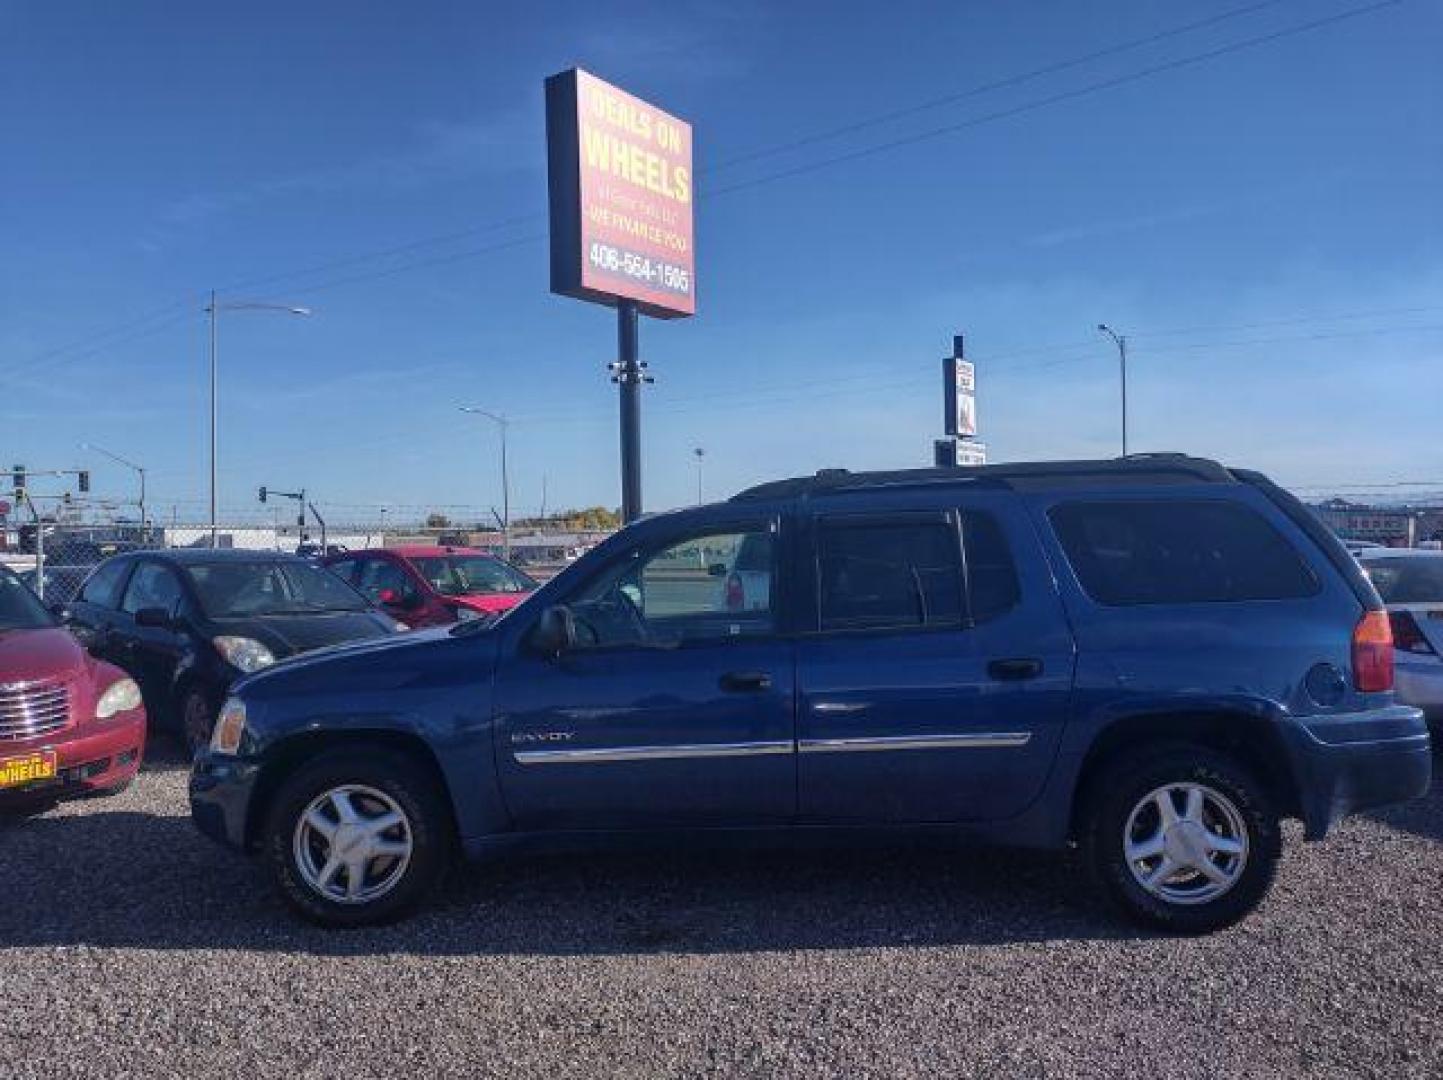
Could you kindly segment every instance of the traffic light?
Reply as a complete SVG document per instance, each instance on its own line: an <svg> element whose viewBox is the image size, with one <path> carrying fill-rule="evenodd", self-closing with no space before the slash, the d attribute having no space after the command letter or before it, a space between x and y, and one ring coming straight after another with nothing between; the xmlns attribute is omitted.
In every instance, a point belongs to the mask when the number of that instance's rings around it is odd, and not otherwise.
<svg viewBox="0 0 1443 1080"><path fill-rule="evenodd" d="M267 486L260 486L258 492L258 501L263 504L267 502Z"/></svg>
<svg viewBox="0 0 1443 1080"><path fill-rule="evenodd" d="M78 488L81 494L85 494L90 492L90 471L81 469L78 473Z"/></svg>
<svg viewBox="0 0 1443 1080"><path fill-rule="evenodd" d="M26 483L26 468L22 465L14 465L12 474L13 486L16 491L21 491L25 489Z"/></svg>

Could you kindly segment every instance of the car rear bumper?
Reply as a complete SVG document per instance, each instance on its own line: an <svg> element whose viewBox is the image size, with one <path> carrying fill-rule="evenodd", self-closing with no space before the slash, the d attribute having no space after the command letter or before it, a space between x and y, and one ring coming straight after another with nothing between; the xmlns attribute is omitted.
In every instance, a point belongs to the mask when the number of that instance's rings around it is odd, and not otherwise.
<svg viewBox="0 0 1443 1080"><path fill-rule="evenodd" d="M1396 692L1399 700L1422 709L1430 727L1436 733L1443 731L1443 660L1435 658L1422 658L1417 661L1399 659L1396 664Z"/></svg>
<svg viewBox="0 0 1443 1080"><path fill-rule="evenodd" d="M248 815L259 771L258 765L243 759L204 753L194 763L189 783L189 795L193 825L203 834L222 845L238 850L246 850L248 837Z"/></svg>
<svg viewBox="0 0 1443 1080"><path fill-rule="evenodd" d="M1433 757L1427 725L1420 709L1405 705L1393 705L1365 712L1309 718L1292 723L1287 729L1287 744L1300 797L1307 839L1322 839L1334 824L1351 814L1420 797L1426 793L1431 785Z"/></svg>
<svg viewBox="0 0 1443 1080"><path fill-rule="evenodd" d="M142 762L146 732L146 718L143 710L138 709L106 721L92 721L75 730L61 733L62 737L0 743L0 757L6 758L53 750L57 759L57 777L0 790L0 808L18 803L69 799L123 785L135 776Z"/></svg>

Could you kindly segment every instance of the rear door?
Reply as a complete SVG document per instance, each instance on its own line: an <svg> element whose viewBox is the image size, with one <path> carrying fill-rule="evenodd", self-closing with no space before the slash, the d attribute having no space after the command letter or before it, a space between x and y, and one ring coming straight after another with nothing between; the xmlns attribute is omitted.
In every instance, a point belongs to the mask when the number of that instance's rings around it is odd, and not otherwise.
<svg viewBox="0 0 1443 1080"><path fill-rule="evenodd" d="M955 822L1004 818L1022 811L1039 793L1053 759L1070 698L1074 663L1072 641L1045 563L1021 505L1010 492L979 492L949 496L889 497L890 508L857 513L820 511L812 517L814 628L798 642L800 807L803 820L866 822Z"/></svg>

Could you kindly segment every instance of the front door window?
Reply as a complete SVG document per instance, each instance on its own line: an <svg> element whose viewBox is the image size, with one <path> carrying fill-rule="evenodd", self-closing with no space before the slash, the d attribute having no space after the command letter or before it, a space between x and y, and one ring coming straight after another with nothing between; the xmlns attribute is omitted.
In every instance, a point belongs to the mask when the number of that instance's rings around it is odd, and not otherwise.
<svg viewBox="0 0 1443 1080"><path fill-rule="evenodd" d="M571 603L581 648L602 648L622 646L672 646L729 639L767 636L773 633L773 536L768 528L711 532L665 543L661 548L640 551L590 582Z"/></svg>

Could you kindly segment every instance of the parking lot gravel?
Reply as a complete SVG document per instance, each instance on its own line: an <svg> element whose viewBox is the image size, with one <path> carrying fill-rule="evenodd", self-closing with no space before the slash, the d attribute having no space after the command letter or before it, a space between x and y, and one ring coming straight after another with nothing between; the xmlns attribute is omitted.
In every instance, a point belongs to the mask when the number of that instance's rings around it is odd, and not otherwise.
<svg viewBox="0 0 1443 1080"><path fill-rule="evenodd" d="M1345 823L1325 845L1305 844L1291 828L1277 887L1262 911L1238 928L1200 940L1162 937L1122 926L1091 900L1071 857L977 850L696 851L520 858L456 873L436 907L399 927L333 934L298 924L272 895L259 867L212 846L190 827L183 765L163 744L133 788L118 797L74 803L0 831L0 1076L249 1077L844 1075L1275 1077L1289 1076L1443 1077L1443 794Z"/></svg>

